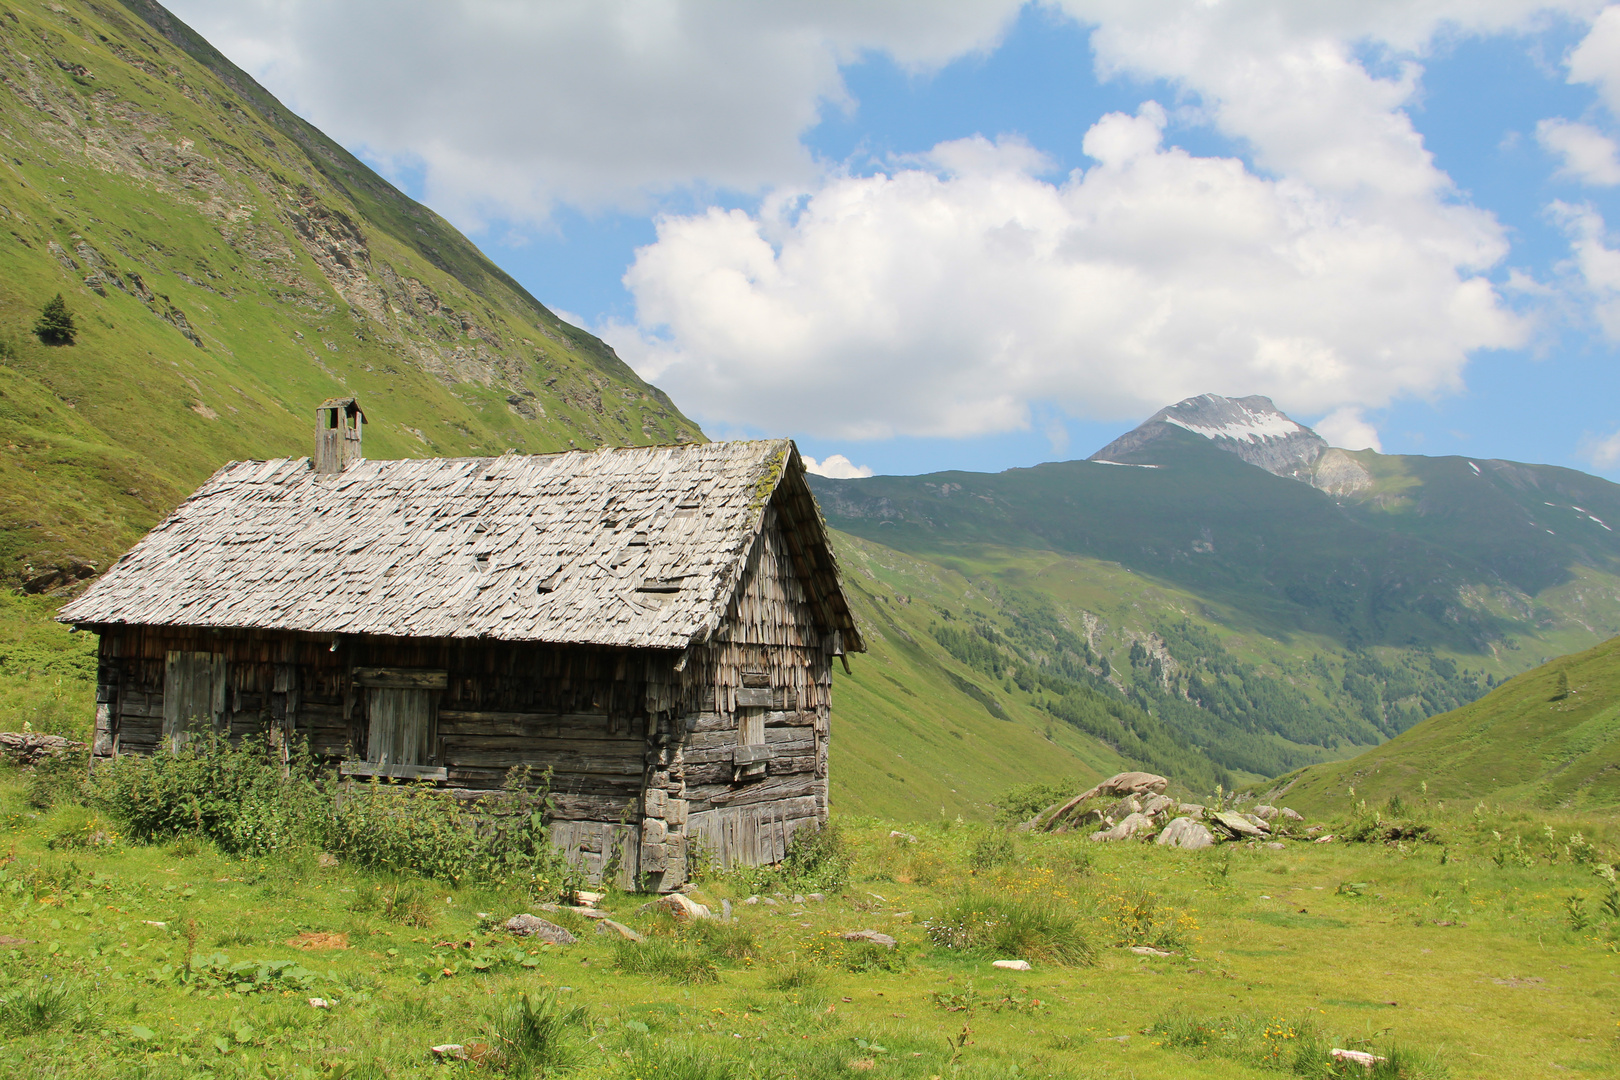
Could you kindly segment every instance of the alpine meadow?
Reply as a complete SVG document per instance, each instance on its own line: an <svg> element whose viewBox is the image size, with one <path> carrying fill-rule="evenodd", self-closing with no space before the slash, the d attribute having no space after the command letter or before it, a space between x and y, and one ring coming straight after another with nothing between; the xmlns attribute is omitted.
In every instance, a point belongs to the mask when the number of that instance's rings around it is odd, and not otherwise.
<svg viewBox="0 0 1620 1080"><path fill-rule="evenodd" d="M664 392L611 326L546 306L454 226L306 120L155 0L29 0L0 10L0 862L0 1069L13 1076L338 1080L479 1075L629 1080L1386 1077L1416 1080L1620 1074L1620 484L1564 466L1340 448L1263 397L1205 393L1166 406L1089 457L1007 469L868 476L819 466L779 431L766 439ZM420 631L476 609L477 632Z"/></svg>

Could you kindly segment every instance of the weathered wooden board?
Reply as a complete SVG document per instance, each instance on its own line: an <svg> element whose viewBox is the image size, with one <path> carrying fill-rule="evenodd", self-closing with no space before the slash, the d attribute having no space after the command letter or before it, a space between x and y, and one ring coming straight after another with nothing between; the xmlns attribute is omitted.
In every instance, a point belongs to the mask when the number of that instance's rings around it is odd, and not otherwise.
<svg viewBox="0 0 1620 1080"><path fill-rule="evenodd" d="M442 690L448 686L448 672L443 670L376 667L356 667L353 671L353 679L356 685L371 688Z"/></svg>

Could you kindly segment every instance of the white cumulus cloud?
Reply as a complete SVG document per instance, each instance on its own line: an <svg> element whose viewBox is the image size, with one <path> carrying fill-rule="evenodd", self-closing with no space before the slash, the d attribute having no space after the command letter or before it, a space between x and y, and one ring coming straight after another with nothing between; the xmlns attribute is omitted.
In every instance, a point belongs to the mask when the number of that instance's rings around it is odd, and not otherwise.
<svg viewBox="0 0 1620 1080"><path fill-rule="evenodd" d="M1038 154L1019 141L972 138L940 144L924 159L872 176L837 175L769 199L759 214L719 210L661 218L656 243L641 249L625 280L636 299L639 327L604 328L624 356L704 419L847 438L980 434L1025 427L1035 401L1051 402L1075 415L1109 418L1137 415L1194 393L1266 391L1288 409L1313 412L1456 388L1470 349L1517 344L1524 329L1478 272L1498 262L1507 248L1490 217L1426 193L1401 203L1402 213L1377 213L1360 200L1291 179L1259 177L1236 159L1199 157L1161 143L1164 110L1150 101L1136 115L1110 114L1094 124L1083 144L1098 164L1053 182Z"/></svg>
<svg viewBox="0 0 1620 1080"><path fill-rule="evenodd" d="M1573 179L1595 186L1612 186L1620 183L1620 148L1615 141L1590 125L1559 118L1548 118L1537 124L1537 138L1543 147L1563 160L1561 173Z"/></svg>
<svg viewBox="0 0 1620 1080"><path fill-rule="evenodd" d="M1568 269L1575 283L1574 288L1585 296L1599 325L1610 340L1620 341L1620 248L1608 243L1606 224L1602 216L1589 205L1572 205L1560 201L1552 203L1551 212L1570 238L1572 256Z"/></svg>
<svg viewBox="0 0 1620 1080"><path fill-rule="evenodd" d="M1343 407L1330 414L1313 426L1314 430L1332 446L1350 450L1370 449L1383 452L1377 428L1364 418L1361 408Z"/></svg>
<svg viewBox="0 0 1620 1080"><path fill-rule="evenodd" d="M845 455L834 453L819 461L811 456L802 456L807 472L825 477L839 479L863 478L873 476L873 469L867 466L857 466Z"/></svg>
<svg viewBox="0 0 1620 1080"><path fill-rule="evenodd" d="M1620 116L1620 4L1606 7L1594 20L1589 32L1568 58L1569 82L1594 86L1603 97L1612 113Z"/></svg>
<svg viewBox="0 0 1620 1080"><path fill-rule="evenodd" d="M492 220L532 223L545 220L559 202L589 207L633 205L649 194L693 186L749 190L814 175L815 165L799 138L827 109L853 106L839 67L872 49L886 53L920 71L995 44L1021 0L771 0L545 0L168 0L172 10L328 134L401 169L420 169L429 202L464 227Z"/></svg>

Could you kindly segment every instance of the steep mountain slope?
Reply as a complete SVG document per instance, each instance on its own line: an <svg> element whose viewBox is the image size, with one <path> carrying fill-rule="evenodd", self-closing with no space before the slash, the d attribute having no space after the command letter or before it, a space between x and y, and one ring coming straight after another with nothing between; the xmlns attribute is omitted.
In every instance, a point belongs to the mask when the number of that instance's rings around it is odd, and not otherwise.
<svg viewBox="0 0 1620 1080"><path fill-rule="evenodd" d="M1361 800L1376 806L1393 797L1527 803L1542 807L1588 810L1620 807L1620 638L1578 654L1564 657L1516 677L1477 702L1428 719L1392 741L1351 760L1316 766L1282 779L1275 789L1294 806L1319 814L1342 813Z"/></svg>
<svg viewBox="0 0 1620 1080"><path fill-rule="evenodd" d="M0 13L0 236L10 246L0 277L0 577L45 589L93 572L85 563L105 563L225 459L307 454L315 403L334 394L357 393L368 413L366 446L373 457L550 450L605 443L658 443L702 438L663 394L640 380L598 340L558 319L434 213L414 203L310 127L154 3L68 0ZM43 302L62 292L81 330L72 346L45 346L29 332Z"/></svg>

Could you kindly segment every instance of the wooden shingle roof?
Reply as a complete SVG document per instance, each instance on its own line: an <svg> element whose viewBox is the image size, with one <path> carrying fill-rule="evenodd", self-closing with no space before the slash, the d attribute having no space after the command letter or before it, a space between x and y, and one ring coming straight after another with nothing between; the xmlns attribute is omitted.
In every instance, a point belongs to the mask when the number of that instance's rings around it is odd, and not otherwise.
<svg viewBox="0 0 1620 1080"><path fill-rule="evenodd" d="M236 462L223 467L58 617L85 627L110 624L269 629L319 634L504 640L678 649L706 639L721 624L769 505L776 505L815 611L851 652L862 647L838 579L827 535L791 440L575 451L553 455L356 462L336 475L316 475L307 459Z"/></svg>

